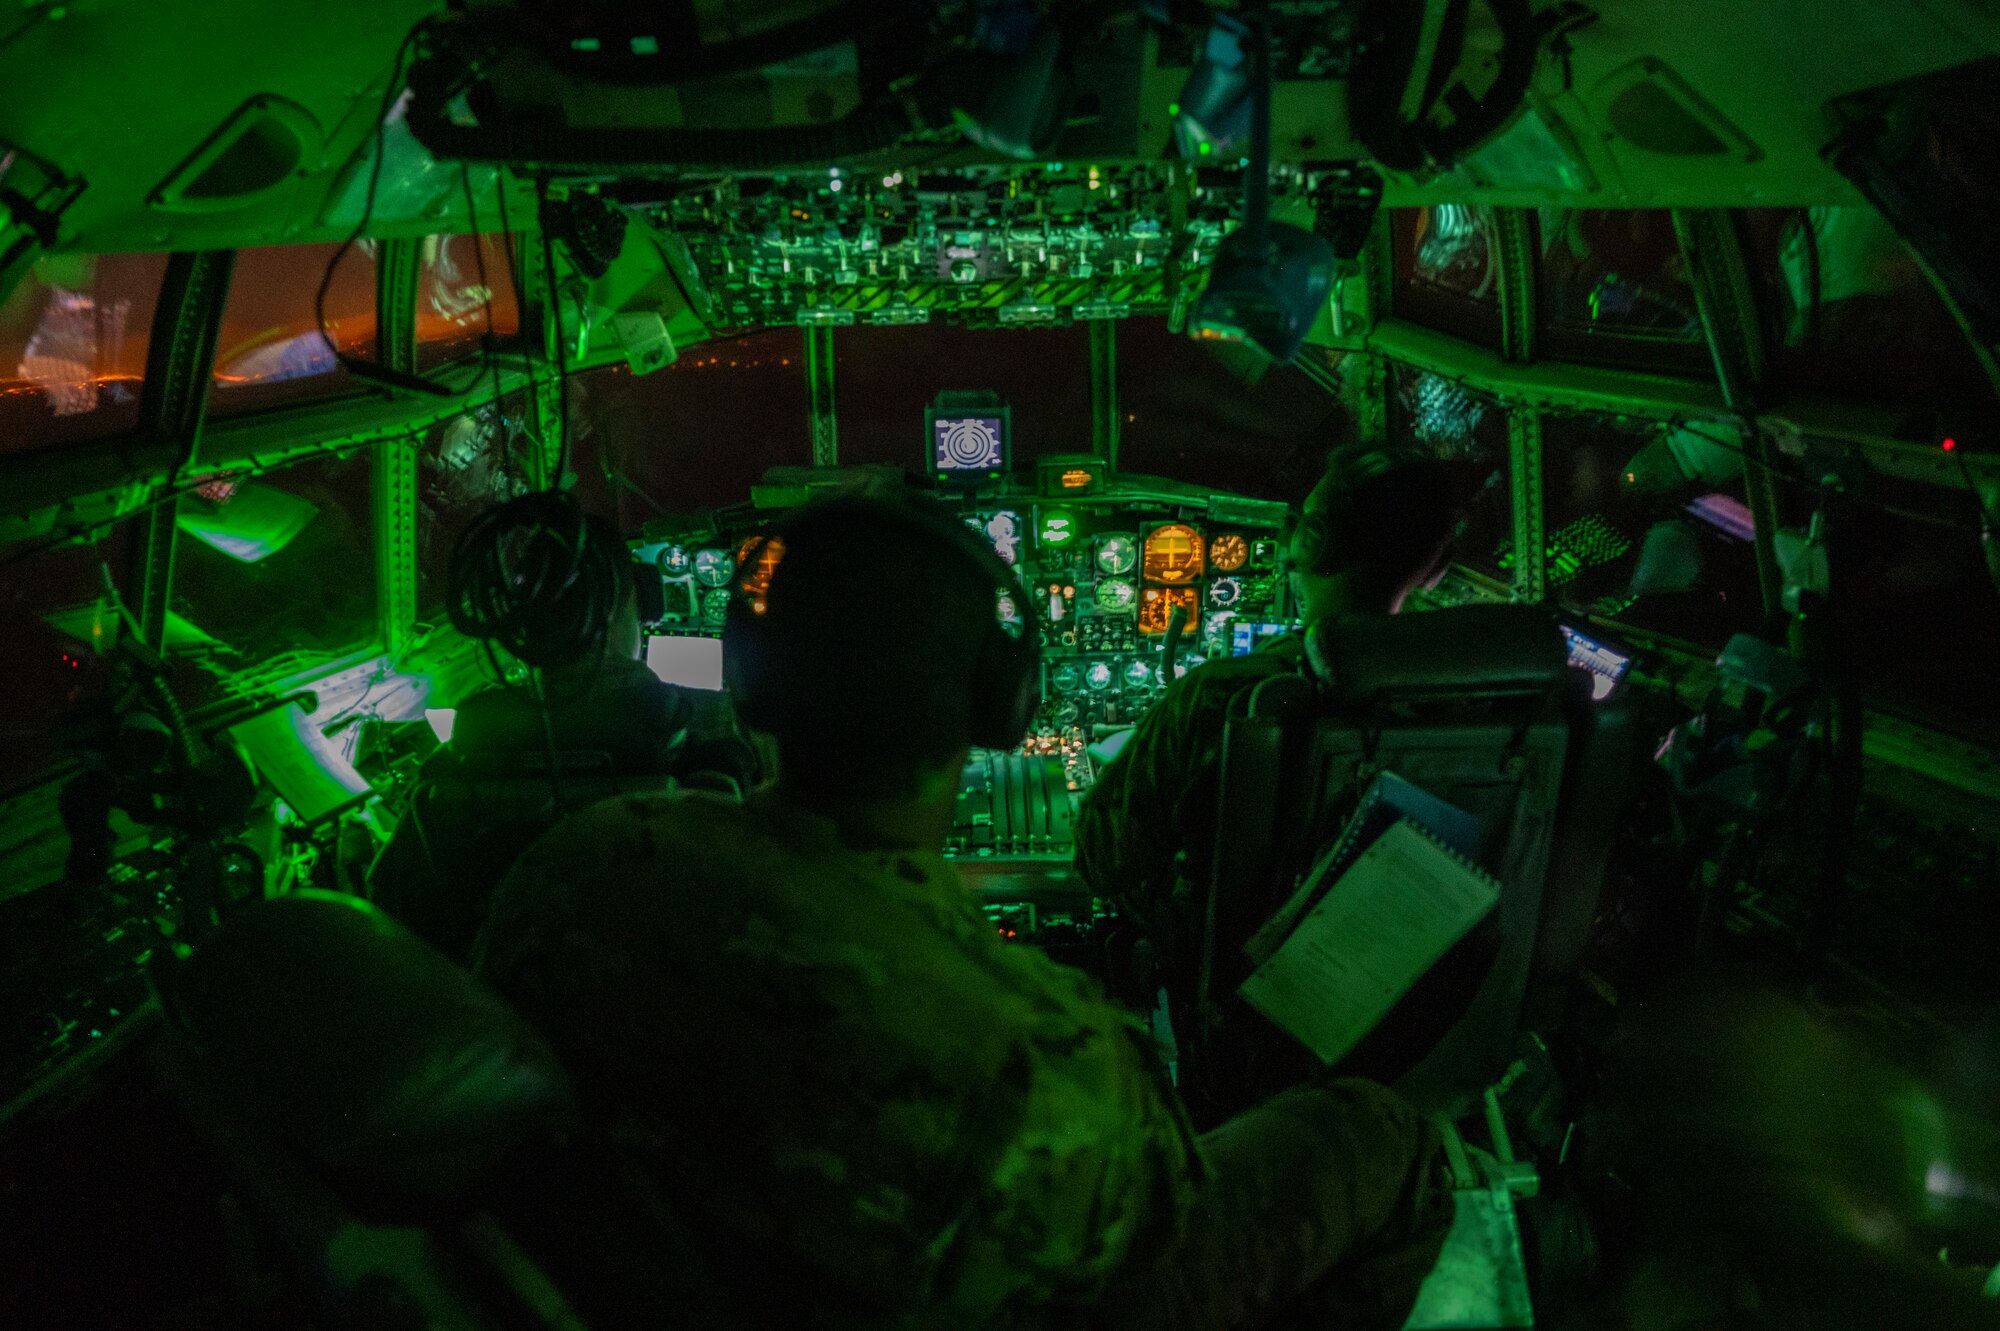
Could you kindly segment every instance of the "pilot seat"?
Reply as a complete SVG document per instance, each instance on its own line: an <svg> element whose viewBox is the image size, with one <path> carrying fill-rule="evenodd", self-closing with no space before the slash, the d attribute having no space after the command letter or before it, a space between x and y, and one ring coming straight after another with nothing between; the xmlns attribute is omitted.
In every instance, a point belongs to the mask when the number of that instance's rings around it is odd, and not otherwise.
<svg viewBox="0 0 2000 1331"><path fill-rule="evenodd" d="M1340 832L1375 775L1392 772L1483 820L1480 862L1503 886L1498 908L1427 972L1335 1070L1390 1082L1423 1109L1453 1117L1467 1112L1514 1058L1521 1031L1545 1020L1579 961L1595 912L1615 824L1639 761L1637 719L1619 698L1593 703L1586 674L1568 668L1565 641L1550 614L1535 606L1482 605L1392 616L1353 616L1324 621L1308 632L1305 671L1274 676L1238 700L1225 727L1217 837L1205 902L1203 951L1195 1012L1221 1015L1193 1032L1202 1092L1228 1113L1317 1070L1319 1062L1234 995L1253 967L1243 945L1286 899Z"/></svg>
<svg viewBox="0 0 2000 1331"><path fill-rule="evenodd" d="M636 662L608 665L587 693L543 706L524 689L492 689L474 697L458 710L451 743L427 761L406 799L396 831L369 871L370 895L383 909L455 960L468 959L491 893L519 855L566 813L615 795L699 788L739 799L755 780L759 764L724 695L683 689L662 683Z"/></svg>

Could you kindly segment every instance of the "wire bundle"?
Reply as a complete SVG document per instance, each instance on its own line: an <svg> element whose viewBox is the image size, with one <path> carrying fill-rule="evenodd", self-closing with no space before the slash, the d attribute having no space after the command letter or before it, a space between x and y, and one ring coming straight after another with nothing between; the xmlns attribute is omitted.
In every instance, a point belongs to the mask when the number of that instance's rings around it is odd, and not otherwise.
<svg viewBox="0 0 2000 1331"><path fill-rule="evenodd" d="M503 649L533 668L562 666L601 651L628 584L623 544L597 530L570 495L546 490L511 500L477 517L461 535L454 549L449 570L448 601L450 620L460 632Z"/></svg>

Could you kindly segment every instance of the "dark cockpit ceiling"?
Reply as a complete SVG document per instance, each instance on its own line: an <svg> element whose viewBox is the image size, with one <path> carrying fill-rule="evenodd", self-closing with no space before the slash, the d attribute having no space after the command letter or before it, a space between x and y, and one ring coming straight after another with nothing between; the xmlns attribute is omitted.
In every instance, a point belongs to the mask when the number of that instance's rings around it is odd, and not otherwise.
<svg viewBox="0 0 2000 1331"><path fill-rule="evenodd" d="M1000 932L1087 964L1108 921L1066 875L1071 807L1175 672L1241 653L1292 620L1280 567L1286 521L1335 441L1384 438L1444 461L1465 506L1453 569L1413 609L1514 601L1550 606L1601 698L1646 699L1660 736L1711 701L1719 654L1736 635L1797 630L1830 575L1842 587L1841 669L1864 743L1854 760L1843 982L1929 1032L1977 1022L2000 837L2000 713L1988 685L2000 656L1999 282L1983 235L2000 180L2000 16L1976 0L1436 5L1412 42L1458 52L1378 101L1438 99L1424 130L1356 104L1369 4L1274 3L1270 215L1337 251L1287 357L1270 332L1202 312L1246 213L1252 143L1202 87L1211 16L1194 6L1099 6L1064 30L1059 115L1033 101L1034 39L957 26L975 6L794 4L800 28L759 29L752 5L695 5L690 49L729 54L728 71L648 67L676 51L607 5L118 3L23 6L0 45L0 585L0 908L18 924L6 982L26 1020L0 1055L0 1134L133 1039L151 949L172 947L181 900L172 840L118 815L107 891L57 898L68 846L57 805L137 648L197 730L282 714L327 817L260 804L271 861L223 866L227 891L356 886L349 861L488 667L445 620L446 572L454 536L491 504L557 479L620 528L663 586L646 653L662 677L716 688L722 588L773 513L856 475L965 470L940 496L1019 570L1044 627L1044 704L1020 752L976 756L950 841ZM1619 847L1621 882L1735 873L1729 928L1792 945L1812 919L1782 888L1821 872L1817 802L1757 858L1665 808L1641 803ZM1602 931L1626 947L1648 922L1617 919Z"/></svg>

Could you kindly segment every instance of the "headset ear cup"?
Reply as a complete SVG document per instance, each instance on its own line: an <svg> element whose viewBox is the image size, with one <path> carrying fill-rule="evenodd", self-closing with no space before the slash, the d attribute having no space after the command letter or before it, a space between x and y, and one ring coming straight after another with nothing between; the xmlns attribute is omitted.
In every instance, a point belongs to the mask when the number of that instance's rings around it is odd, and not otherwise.
<svg viewBox="0 0 2000 1331"><path fill-rule="evenodd" d="M991 749L1013 749L1026 737L1041 700L1038 653L1029 645L997 631L979 658L973 674L969 740L976 746Z"/></svg>
<svg viewBox="0 0 2000 1331"><path fill-rule="evenodd" d="M655 625L664 619L666 610L664 586L659 572L656 567L644 561L633 559L627 562L634 590L639 621L643 625Z"/></svg>

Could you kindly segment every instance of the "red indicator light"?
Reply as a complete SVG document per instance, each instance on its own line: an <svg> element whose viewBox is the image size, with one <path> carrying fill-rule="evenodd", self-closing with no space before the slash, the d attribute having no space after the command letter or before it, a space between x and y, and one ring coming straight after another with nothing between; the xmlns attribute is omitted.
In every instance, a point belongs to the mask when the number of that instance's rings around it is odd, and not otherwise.
<svg viewBox="0 0 2000 1331"><path fill-rule="evenodd" d="M1957 447L1955 438L1951 437L1947 437L1942 441L1941 446L1942 450L1948 452L1954 451Z"/></svg>

